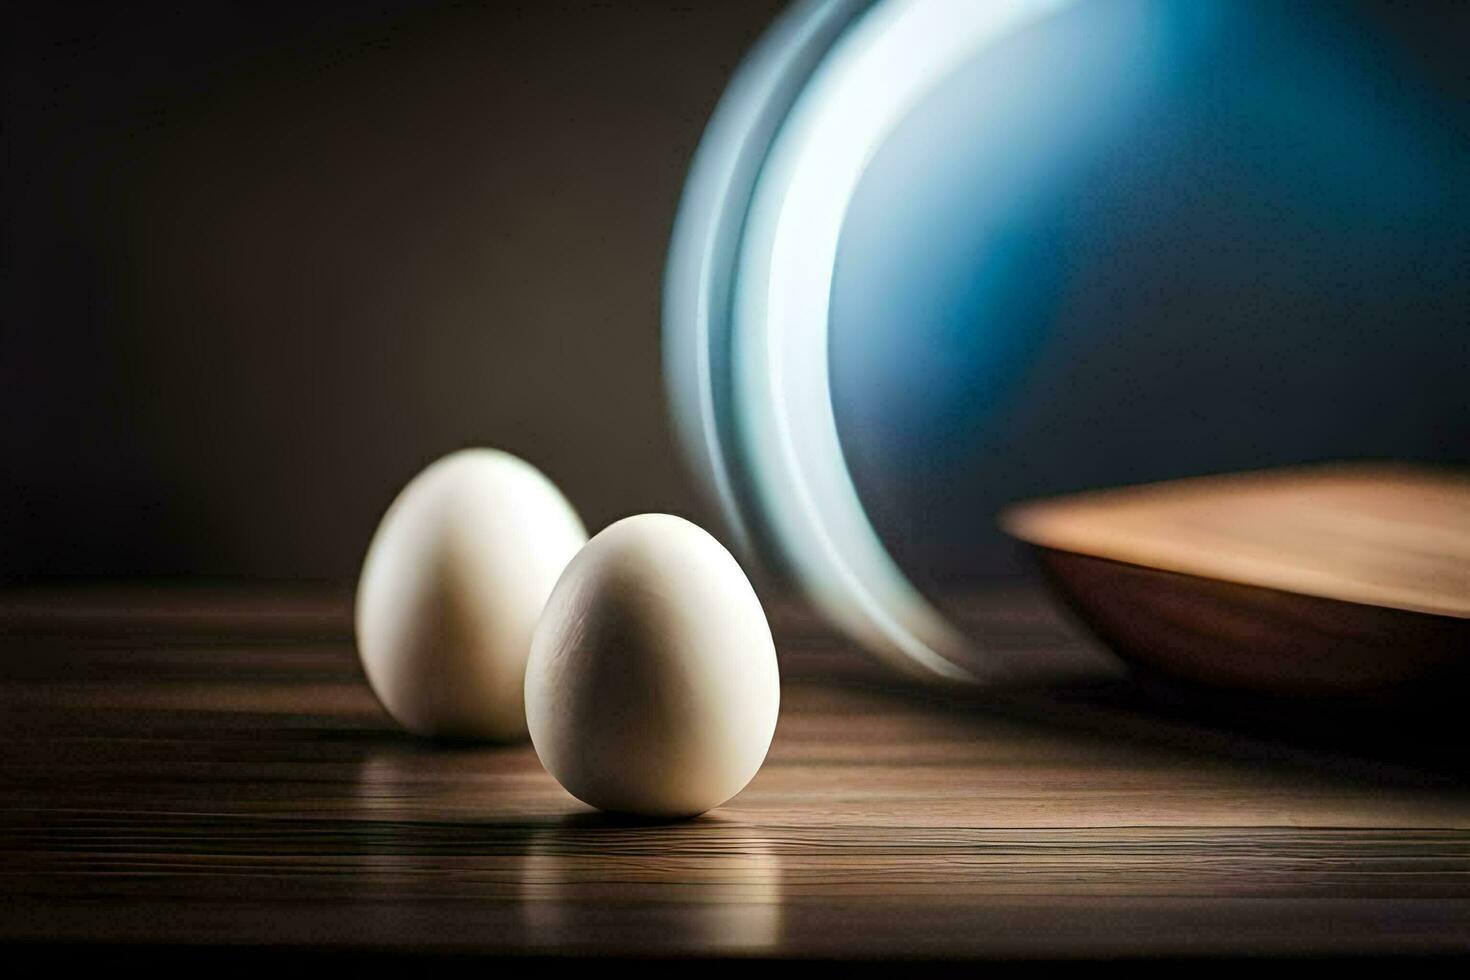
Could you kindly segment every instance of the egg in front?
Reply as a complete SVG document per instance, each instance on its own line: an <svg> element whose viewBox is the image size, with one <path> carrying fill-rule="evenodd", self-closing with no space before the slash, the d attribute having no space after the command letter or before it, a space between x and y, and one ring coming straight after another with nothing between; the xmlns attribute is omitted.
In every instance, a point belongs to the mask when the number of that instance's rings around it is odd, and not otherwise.
<svg viewBox="0 0 1470 980"><path fill-rule="evenodd" d="M760 768L775 733L781 689L774 642L760 602L738 563L718 541L694 524L670 515L646 514L620 520L595 536L570 562L545 607L535 633L525 679L527 720L533 744L544 766L572 795L600 809L661 817L691 816L721 805L743 789Z"/></svg>

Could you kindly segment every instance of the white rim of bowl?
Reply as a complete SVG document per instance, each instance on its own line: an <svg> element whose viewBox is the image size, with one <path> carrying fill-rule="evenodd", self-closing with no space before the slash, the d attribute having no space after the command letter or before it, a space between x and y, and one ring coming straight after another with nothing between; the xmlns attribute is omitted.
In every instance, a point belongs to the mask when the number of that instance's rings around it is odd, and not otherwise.
<svg viewBox="0 0 1470 980"><path fill-rule="evenodd" d="M912 674L953 682L996 682L1011 673L997 657L986 657L922 596L893 560L866 515L842 452L831 399L828 351L830 299L842 223L861 177L883 141L922 97L978 51L1077 0L889 0L874 6L842 2L802 6L777 25L742 67L702 142L676 229L665 294L666 373L684 441L704 469L745 550L757 521L817 609L878 657ZM748 209L736 209L740 231L729 234L739 166L750 167L761 94L769 103L784 82L791 104L774 128L751 180ZM721 227L738 244L724 264L729 301L727 347L719 339L718 251L710 246ZM735 123L745 122L744 153L730 153ZM810 74L792 95L791 71L809 62ZM729 405L723 407L715 378L728 370ZM836 25L838 31L826 45L814 42ZM734 158L736 166L715 167L714 157Z"/></svg>

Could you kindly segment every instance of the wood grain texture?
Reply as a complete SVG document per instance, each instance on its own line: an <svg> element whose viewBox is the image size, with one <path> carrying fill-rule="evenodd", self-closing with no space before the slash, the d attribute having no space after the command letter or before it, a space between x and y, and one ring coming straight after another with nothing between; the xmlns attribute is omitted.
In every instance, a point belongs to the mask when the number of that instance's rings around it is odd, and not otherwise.
<svg viewBox="0 0 1470 980"><path fill-rule="evenodd" d="M766 767L733 803L694 821L642 824L606 819L566 796L529 750L425 743L394 732L359 675L341 596L94 592L0 598L0 941L191 945L202 948L531 955L1000 958L1256 954L1463 953L1470 948L1470 799L1457 744L1431 752L1409 737L1398 754L1347 749L1340 733L1404 721L1352 714L1284 734L1261 727L1265 709L1202 722L1209 707L1124 683L1084 689L961 697L899 687L794 610L773 610L785 681L781 723ZM972 602L975 619L993 618L1020 647L1038 649L1071 635L1029 591L1010 591Z"/></svg>

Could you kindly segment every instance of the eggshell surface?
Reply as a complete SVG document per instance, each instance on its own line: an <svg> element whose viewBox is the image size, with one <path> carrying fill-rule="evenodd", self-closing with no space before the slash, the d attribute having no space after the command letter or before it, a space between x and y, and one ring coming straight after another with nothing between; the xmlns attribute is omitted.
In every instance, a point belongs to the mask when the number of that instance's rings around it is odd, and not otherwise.
<svg viewBox="0 0 1470 980"><path fill-rule="evenodd" d="M559 575L587 538L580 519L551 481L529 464L505 452L473 448L451 454L430 465L409 483L386 512L369 547L359 582L355 613L358 648L369 683L385 709L409 732L433 737L509 741L525 738L524 673L534 627Z"/></svg>
<svg viewBox="0 0 1470 980"><path fill-rule="evenodd" d="M780 683L773 639L760 602L738 563L718 541L694 524L670 515L645 514L618 521L594 537L567 566L537 624L526 674L526 715L533 744L545 768L575 797L599 809L660 817L692 816L723 804L745 787L761 766L774 735L779 709Z"/></svg>

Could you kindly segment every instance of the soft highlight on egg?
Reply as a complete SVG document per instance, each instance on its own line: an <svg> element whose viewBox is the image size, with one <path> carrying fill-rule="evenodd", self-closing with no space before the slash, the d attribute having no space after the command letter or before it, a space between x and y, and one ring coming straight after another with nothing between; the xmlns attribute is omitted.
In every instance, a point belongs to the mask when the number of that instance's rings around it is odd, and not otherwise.
<svg viewBox="0 0 1470 980"><path fill-rule="evenodd" d="M366 555L357 591L355 620L358 648L368 681L383 707L404 729L423 736L513 742L527 735L522 683L534 627L559 575L588 538L580 519L554 484L532 465L506 452L469 448L439 459L414 478L395 499L380 523Z"/></svg>
<svg viewBox="0 0 1470 980"><path fill-rule="evenodd" d="M773 639L762 606L739 564L719 542L695 524L670 515L646 514L620 520L594 537L570 562L548 600L534 634L525 680L525 710L533 745L544 766L571 795L599 809L658 817L687 817L718 807L740 792L760 768L773 738L779 710L780 681Z"/></svg>

